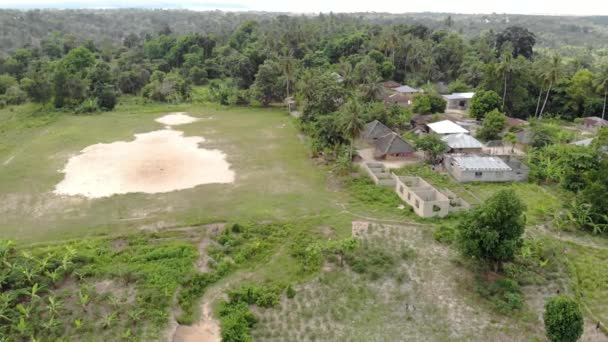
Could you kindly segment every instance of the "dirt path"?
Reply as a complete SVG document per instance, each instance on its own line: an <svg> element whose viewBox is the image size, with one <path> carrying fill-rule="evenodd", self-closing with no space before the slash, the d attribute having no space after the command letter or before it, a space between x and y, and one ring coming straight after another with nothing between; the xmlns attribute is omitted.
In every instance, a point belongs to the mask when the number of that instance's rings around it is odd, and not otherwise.
<svg viewBox="0 0 608 342"><path fill-rule="evenodd" d="M534 226L535 230L530 230L531 234L540 234L547 235L558 240L573 243L585 247L603 250L608 250L608 245L602 245L597 243L572 234L561 232L555 232L550 230L542 225Z"/></svg>

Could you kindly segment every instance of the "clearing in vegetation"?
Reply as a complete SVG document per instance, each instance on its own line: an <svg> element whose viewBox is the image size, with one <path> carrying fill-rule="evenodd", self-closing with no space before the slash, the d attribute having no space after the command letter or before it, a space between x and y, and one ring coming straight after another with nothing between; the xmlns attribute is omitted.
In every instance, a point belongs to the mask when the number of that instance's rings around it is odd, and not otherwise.
<svg viewBox="0 0 608 342"><path fill-rule="evenodd" d="M83 195L88 198L97 198L128 193L159 193L191 188L197 185L219 183L233 183L235 176L226 160L225 154L219 150L199 149L199 144L205 141L203 137L184 137L183 132L167 129L134 135L136 139L130 142L115 142L107 144L98 144L87 147L78 155L70 158L64 170L65 178L56 186L55 193L61 195Z"/></svg>

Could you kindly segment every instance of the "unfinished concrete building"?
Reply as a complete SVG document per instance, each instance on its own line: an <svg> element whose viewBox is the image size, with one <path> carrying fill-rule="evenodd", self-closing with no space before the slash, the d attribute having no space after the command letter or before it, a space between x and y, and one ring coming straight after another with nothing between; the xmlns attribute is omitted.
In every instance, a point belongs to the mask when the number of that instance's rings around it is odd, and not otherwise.
<svg viewBox="0 0 608 342"><path fill-rule="evenodd" d="M417 215L425 218L436 217L443 217L447 215L451 212L469 208L468 204L451 192L443 192L438 190L423 179L419 177L405 176L399 176L393 175L395 180L395 190L401 199L411 206Z"/></svg>

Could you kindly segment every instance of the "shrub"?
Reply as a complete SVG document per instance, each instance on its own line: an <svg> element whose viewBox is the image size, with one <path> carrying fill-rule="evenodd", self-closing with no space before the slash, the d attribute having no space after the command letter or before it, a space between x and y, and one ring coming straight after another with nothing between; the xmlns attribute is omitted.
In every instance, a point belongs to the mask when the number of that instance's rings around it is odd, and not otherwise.
<svg viewBox="0 0 608 342"><path fill-rule="evenodd" d="M434 230L434 237L436 241L447 244L450 244L454 242L456 238L457 230L453 226L446 224L442 224Z"/></svg>
<svg viewBox="0 0 608 342"><path fill-rule="evenodd" d="M523 306L524 301L519 283L512 279L508 278L504 278L492 283L490 283L478 278L477 280L476 289L477 293L489 300L495 310L505 315L521 309Z"/></svg>
<svg viewBox="0 0 608 342"><path fill-rule="evenodd" d="M362 245L345 255L345 261L351 266L352 270L358 273L367 275L373 280L378 279L392 271L396 263L394 257L389 254L384 250L379 248L373 248L366 245Z"/></svg>
<svg viewBox="0 0 608 342"><path fill-rule="evenodd" d="M97 99L93 98L89 98L82 102L75 110L75 112L80 114L85 113L90 113L97 112L99 109L97 102Z"/></svg>
<svg viewBox="0 0 608 342"><path fill-rule="evenodd" d="M26 102L27 98L27 94L16 85L13 85L7 89L4 95L0 96L7 104L16 105L21 104Z"/></svg>
<svg viewBox="0 0 608 342"><path fill-rule="evenodd" d="M295 289L293 288L291 284L287 287L286 291L286 295L289 299L293 299L295 297L296 293Z"/></svg>
<svg viewBox="0 0 608 342"><path fill-rule="evenodd" d="M583 317L579 306L575 301L563 295L551 298L545 305L544 321L547 336L550 341L558 342L575 342L580 338L583 332Z"/></svg>
<svg viewBox="0 0 608 342"><path fill-rule="evenodd" d="M103 110L110 111L116 106L117 100L117 96L115 90L110 87L106 87L101 91L97 97L97 103L99 107Z"/></svg>

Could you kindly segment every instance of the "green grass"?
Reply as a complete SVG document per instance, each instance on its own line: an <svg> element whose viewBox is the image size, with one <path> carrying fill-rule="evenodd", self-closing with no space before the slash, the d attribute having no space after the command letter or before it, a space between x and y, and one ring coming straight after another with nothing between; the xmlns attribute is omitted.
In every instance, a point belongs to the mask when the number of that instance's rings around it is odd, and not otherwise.
<svg viewBox="0 0 608 342"><path fill-rule="evenodd" d="M335 203L343 201L344 193L327 190L326 173L309 159L306 145L298 139L294 120L281 110L253 108L225 108L208 105L179 105L141 104L137 98L128 98L113 112L82 116L49 113L43 119L32 119L33 106L14 107L0 111L0 127L9 133L2 134L0 156L0 232L4 237L26 242L74 238L96 234L124 233L144 227L192 225L211 222L253 220L283 220L306 216L335 214L337 210ZM63 176L58 170L62 169L70 157L91 144L133 140L133 134L163 128L153 119L172 111L186 111L197 117L208 118L192 124L178 127L188 135L203 136L206 140L204 147L222 149L227 155L227 159L236 173L235 184L210 184L181 191L159 194L127 194L92 200L76 197L59 197L50 193ZM12 158L6 166L2 164ZM24 124L33 120L34 124Z"/></svg>

